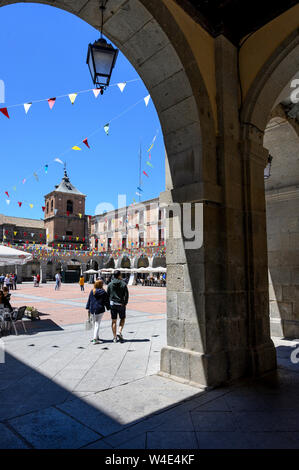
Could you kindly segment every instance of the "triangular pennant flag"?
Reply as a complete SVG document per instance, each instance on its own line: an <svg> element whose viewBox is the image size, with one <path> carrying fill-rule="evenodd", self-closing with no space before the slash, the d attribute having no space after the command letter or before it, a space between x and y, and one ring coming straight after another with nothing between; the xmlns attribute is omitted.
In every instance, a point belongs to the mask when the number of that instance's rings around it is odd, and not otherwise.
<svg viewBox="0 0 299 470"><path fill-rule="evenodd" d="M137 186L137 190L141 192L143 192L142 188L138 187Z"/></svg>
<svg viewBox="0 0 299 470"><path fill-rule="evenodd" d="M126 85L126 82L120 82L122 83L118 83L117 85L119 88L122 93Z"/></svg>
<svg viewBox="0 0 299 470"><path fill-rule="evenodd" d="M110 125L108 122L104 127L104 130L108 137L109 134L109 131Z"/></svg>
<svg viewBox="0 0 299 470"><path fill-rule="evenodd" d="M17 190L16 186L13 186L13 190L16 191Z"/></svg>
<svg viewBox="0 0 299 470"><path fill-rule="evenodd" d="M138 196L142 196L141 195L140 193L136 191L136 193L134 193Z"/></svg>
<svg viewBox="0 0 299 470"><path fill-rule="evenodd" d="M14 230L14 236L18 235L17 234L16 230L15 232Z"/></svg>
<svg viewBox="0 0 299 470"><path fill-rule="evenodd" d="M63 165L62 159L61 161L59 158L55 158L54 161L59 163Z"/></svg>
<svg viewBox="0 0 299 470"><path fill-rule="evenodd" d="M33 175L38 183L39 179L38 176L36 172L34 172Z"/></svg>
<svg viewBox="0 0 299 470"><path fill-rule="evenodd" d="M26 181L25 177L22 181L22 182L24 185Z"/></svg>
<svg viewBox="0 0 299 470"><path fill-rule="evenodd" d="M10 200L8 198L6 201L7 205L11 204L10 203Z"/></svg>
<svg viewBox="0 0 299 470"><path fill-rule="evenodd" d="M153 168L153 165L148 161L147 160L146 164L151 167Z"/></svg>
<svg viewBox="0 0 299 470"><path fill-rule="evenodd" d="M54 214L56 215L58 211L58 209L54 209Z"/></svg>
<svg viewBox="0 0 299 470"><path fill-rule="evenodd" d="M19 207L23 206L22 205L22 202L18 202Z"/></svg>
<svg viewBox="0 0 299 470"><path fill-rule="evenodd" d="M80 151L81 149L81 148L77 146L73 146L72 149L73 150Z"/></svg>
<svg viewBox="0 0 299 470"><path fill-rule="evenodd" d="M100 89L93 89L93 91L95 98L97 98L100 92Z"/></svg>
<svg viewBox="0 0 299 470"><path fill-rule="evenodd" d="M31 102L27 103L24 103L25 114L26 113L27 114L32 104Z"/></svg>
<svg viewBox="0 0 299 470"><path fill-rule="evenodd" d="M31 237L33 238L34 234L35 233L31 233Z"/></svg>
<svg viewBox="0 0 299 470"><path fill-rule="evenodd" d="M80 213L78 214L80 219L82 218L82 213Z"/></svg>
<svg viewBox="0 0 299 470"><path fill-rule="evenodd" d="M143 170L143 174L148 177L150 176L144 171Z"/></svg>
<svg viewBox="0 0 299 470"><path fill-rule="evenodd" d="M77 93L72 93L68 95L70 100L72 104L73 105L77 96Z"/></svg>
<svg viewBox="0 0 299 470"><path fill-rule="evenodd" d="M86 137L83 141L84 144L89 148L90 148L88 141L88 140Z"/></svg>
<svg viewBox="0 0 299 470"><path fill-rule="evenodd" d="M29 203L30 208L32 209L34 206L32 203Z"/></svg>
<svg viewBox="0 0 299 470"><path fill-rule="evenodd" d="M48 99L48 103L51 110L52 109L55 103L56 99L57 98L52 98Z"/></svg>
<svg viewBox="0 0 299 470"><path fill-rule="evenodd" d="M149 94L148 96L145 97L144 100L146 106L148 106L150 98L151 98Z"/></svg>
<svg viewBox="0 0 299 470"><path fill-rule="evenodd" d="M5 116L8 118L10 118L6 107L2 108L0 108L0 112Z"/></svg>
<svg viewBox="0 0 299 470"><path fill-rule="evenodd" d="M46 164L45 167L45 172L47 175L48 169L48 164Z"/></svg>
<svg viewBox="0 0 299 470"><path fill-rule="evenodd" d="M46 208L45 206L42 206L42 211L44 212Z"/></svg>
<svg viewBox="0 0 299 470"><path fill-rule="evenodd" d="M5 193L9 199L9 194L6 190Z"/></svg>

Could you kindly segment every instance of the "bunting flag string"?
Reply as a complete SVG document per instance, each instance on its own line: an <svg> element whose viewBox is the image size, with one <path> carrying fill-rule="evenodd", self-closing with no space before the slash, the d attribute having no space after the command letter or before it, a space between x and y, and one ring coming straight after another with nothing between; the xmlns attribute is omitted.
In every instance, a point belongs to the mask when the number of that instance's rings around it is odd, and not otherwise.
<svg viewBox="0 0 299 470"><path fill-rule="evenodd" d="M111 119L104 127L104 131L108 137L110 130L110 123L115 120L118 119L127 113L136 106L144 100L144 97L132 105L127 108L119 114ZM39 179L38 173L43 172L48 175L49 165L48 163L41 166L39 170L34 171L29 177L21 179L23 185L33 176L38 183ZM81 141L86 147L90 149L90 146L88 140L89 138L99 132L101 128L97 127L90 135ZM77 145L72 146L74 147L68 147L65 151L60 154L64 155L71 150L80 151L83 149ZM58 163L63 165L63 161L59 158L54 158L52 162ZM23 202L27 201L17 201L20 208ZM146 172L142 172L146 175L144 176L150 177ZM13 188L15 192L18 187L14 186ZM32 204L32 209L34 205L29 201L28 204ZM142 191L141 187L138 191ZM149 166L153 167L151 164ZM55 101L53 98L54 101L53 106ZM153 141L154 143L155 137Z"/></svg>
<svg viewBox="0 0 299 470"><path fill-rule="evenodd" d="M33 104L39 103L47 101L50 109L52 109L57 99L68 97L73 105L78 95L81 94L87 93L92 91L96 99L102 90L98 89L91 88L91 89L82 90L74 93L69 93L61 95L54 97L42 99L37 100L33 100L29 102L10 105L6 107L0 108L1 113L8 118L10 117L8 113L8 109L16 107L23 107L27 115L30 108ZM127 84L130 83L141 81L140 77L135 79L129 80L125 82L110 84L109 88L115 87L117 86L122 92Z"/></svg>

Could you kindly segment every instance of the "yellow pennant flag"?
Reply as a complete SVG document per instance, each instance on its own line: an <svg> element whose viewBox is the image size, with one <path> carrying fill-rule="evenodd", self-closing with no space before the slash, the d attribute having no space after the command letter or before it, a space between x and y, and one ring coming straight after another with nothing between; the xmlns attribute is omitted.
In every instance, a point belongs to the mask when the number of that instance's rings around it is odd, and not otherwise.
<svg viewBox="0 0 299 470"><path fill-rule="evenodd" d="M29 205L31 209L35 206L34 205L30 203Z"/></svg>
<svg viewBox="0 0 299 470"><path fill-rule="evenodd" d="M75 151L81 150L81 148L77 146L73 146L72 149L73 150L77 150Z"/></svg>
<svg viewBox="0 0 299 470"><path fill-rule="evenodd" d="M73 105L75 101L77 96L77 93L72 93L68 95L70 100Z"/></svg>
<svg viewBox="0 0 299 470"><path fill-rule="evenodd" d="M14 230L14 236L18 235L17 234L16 230L15 232Z"/></svg>
<svg viewBox="0 0 299 470"><path fill-rule="evenodd" d="M82 213L77 214L79 215L80 219L82 218Z"/></svg>

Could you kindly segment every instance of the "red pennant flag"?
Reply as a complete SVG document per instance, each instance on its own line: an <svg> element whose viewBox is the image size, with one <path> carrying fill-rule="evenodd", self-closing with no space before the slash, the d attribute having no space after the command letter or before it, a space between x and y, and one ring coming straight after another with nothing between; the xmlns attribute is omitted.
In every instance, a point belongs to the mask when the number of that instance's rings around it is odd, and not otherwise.
<svg viewBox="0 0 299 470"><path fill-rule="evenodd" d="M68 212L67 210L67 216L71 215L70 214L69 210Z"/></svg>
<svg viewBox="0 0 299 470"><path fill-rule="evenodd" d="M52 98L48 99L48 103L51 110L52 109L55 103L56 99L57 98Z"/></svg>
<svg viewBox="0 0 299 470"><path fill-rule="evenodd" d="M89 146L87 138L86 137L83 141L84 144L89 148L91 147Z"/></svg>
<svg viewBox="0 0 299 470"><path fill-rule="evenodd" d="M9 199L9 195L7 191L5 191L5 193Z"/></svg>
<svg viewBox="0 0 299 470"><path fill-rule="evenodd" d="M0 108L0 110L4 116L7 116L5 117L10 118L6 107L4 108Z"/></svg>
<svg viewBox="0 0 299 470"><path fill-rule="evenodd" d="M148 177L150 176L144 171L143 170L143 174Z"/></svg>
<svg viewBox="0 0 299 470"><path fill-rule="evenodd" d="M18 202L19 207L23 206L22 205L22 202Z"/></svg>
<svg viewBox="0 0 299 470"><path fill-rule="evenodd" d="M42 206L42 211L44 212L46 207L44 206Z"/></svg>

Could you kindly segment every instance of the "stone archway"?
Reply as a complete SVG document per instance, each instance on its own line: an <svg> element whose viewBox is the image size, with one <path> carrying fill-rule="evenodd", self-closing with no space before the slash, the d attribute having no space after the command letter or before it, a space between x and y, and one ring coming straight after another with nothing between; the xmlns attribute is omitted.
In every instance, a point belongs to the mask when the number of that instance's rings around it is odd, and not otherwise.
<svg viewBox="0 0 299 470"><path fill-rule="evenodd" d="M244 200L246 233L245 247L247 253L252 261L248 264L246 281L248 285L248 307L250 312L250 341L253 353L252 361L256 369L260 369L260 361L258 357L263 348L265 364L268 368L275 362L273 345L270 339L269 305L268 264L266 210L264 172L268 159L269 152L264 146L264 138L266 129L272 113L279 103L283 92L298 71L299 36L296 30L281 44L264 65L255 79L246 97L241 114L243 149L243 184L247 189Z"/></svg>
<svg viewBox="0 0 299 470"><path fill-rule="evenodd" d="M214 113L195 53L170 10L161 0L110 0L104 26L104 34L115 43L131 62L149 90L159 117L163 133L166 151L166 191L160 195L160 201L168 205L175 203L180 207L184 203L200 203L203 207L203 220L205 235L204 244L191 250L186 248L182 237L177 238L173 232L167 242L168 298L167 346L161 352L161 372L172 377L179 377L185 381L205 385L214 385L245 375L251 369L248 365L247 319L241 318L237 324L233 314L239 311L238 298L240 289L236 282L222 284L223 269L227 269L227 244L220 235L223 228L223 189L221 185L220 156L216 152L216 128L219 123L214 123ZM98 29L100 24L100 12L96 1L68 3L57 0L55 6L73 13ZM221 38L217 43L218 64L225 64L226 72L232 68L227 62L225 41ZM245 262L240 253L234 253L237 265ZM239 228L241 224L233 220L230 226ZM229 83L233 83L228 74L222 73ZM12 0L5 0L5 4L18 3ZM236 243L231 235L231 245L235 247ZM216 81L212 71L209 78ZM210 53L215 54L213 44ZM221 91L227 88L221 83ZM215 93L210 100L215 101Z"/></svg>

